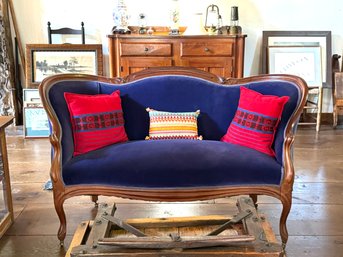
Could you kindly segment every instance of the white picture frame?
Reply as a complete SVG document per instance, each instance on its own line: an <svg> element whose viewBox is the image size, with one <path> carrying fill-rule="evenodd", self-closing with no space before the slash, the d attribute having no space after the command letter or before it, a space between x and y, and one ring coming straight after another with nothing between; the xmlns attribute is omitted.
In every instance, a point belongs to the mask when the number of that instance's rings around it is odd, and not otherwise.
<svg viewBox="0 0 343 257"><path fill-rule="evenodd" d="M322 70L321 46L269 46L268 49L268 74L289 74L296 75L304 79L307 83L309 87L320 87L323 85Z"/></svg>
<svg viewBox="0 0 343 257"><path fill-rule="evenodd" d="M37 138L48 137L50 134L49 121L46 113L43 107L24 107L24 137L27 138Z"/></svg>
<svg viewBox="0 0 343 257"><path fill-rule="evenodd" d="M43 107L38 90L39 89L23 89L23 107Z"/></svg>

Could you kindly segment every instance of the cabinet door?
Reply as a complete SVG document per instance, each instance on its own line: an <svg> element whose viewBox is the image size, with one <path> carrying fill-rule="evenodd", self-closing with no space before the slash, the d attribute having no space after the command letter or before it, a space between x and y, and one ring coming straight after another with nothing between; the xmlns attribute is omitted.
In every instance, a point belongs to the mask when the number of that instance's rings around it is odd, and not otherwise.
<svg viewBox="0 0 343 257"><path fill-rule="evenodd" d="M219 76L226 77L233 77L234 73L233 68L233 58L223 57L215 57L217 58L211 57L206 58L204 57L184 57L182 58L181 59L181 66L189 66L197 68L206 71L210 72Z"/></svg>
<svg viewBox="0 0 343 257"><path fill-rule="evenodd" d="M169 57L122 57L120 61L121 61L120 76L123 77L135 72L152 67L165 66L172 66L172 59Z"/></svg>

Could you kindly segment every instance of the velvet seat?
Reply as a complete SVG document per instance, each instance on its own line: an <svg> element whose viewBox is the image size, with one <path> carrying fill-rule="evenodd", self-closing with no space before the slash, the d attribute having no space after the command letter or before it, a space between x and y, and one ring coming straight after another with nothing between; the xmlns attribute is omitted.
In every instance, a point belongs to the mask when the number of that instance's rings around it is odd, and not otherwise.
<svg viewBox="0 0 343 257"><path fill-rule="evenodd" d="M99 184L109 186L155 188L206 187L214 187L238 185L280 185L282 173L282 167L274 158L252 149L218 141L202 140L171 140L149 141L140 140L131 142L111 145L73 158L64 165L63 172L63 177L65 185ZM254 161L247 162L250 159ZM97 170L96 174L93 169Z"/></svg>

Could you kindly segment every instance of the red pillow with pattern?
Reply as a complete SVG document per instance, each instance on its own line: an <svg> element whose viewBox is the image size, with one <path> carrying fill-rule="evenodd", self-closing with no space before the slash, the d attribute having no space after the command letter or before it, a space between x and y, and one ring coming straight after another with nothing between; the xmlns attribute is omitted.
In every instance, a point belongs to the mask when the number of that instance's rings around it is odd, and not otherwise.
<svg viewBox="0 0 343 257"><path fill-rule="evenodd" d="M81 154L115 143L124 142L128 140L127 135L125 131L123 113L121 103L120 93L118 89L110 95L103 94L97 95L88 95L69 93L64 93L64 96L67 103L71 118L74 142L74 156Z"/></svg>
<svg viewBox="0 0 343 257"><path fill-rule="evenodd" d="M284 106L290 97L284 96L280 97L271 95L264 95L253 90L242 87L240 89L240 96L238 108L226 134L222 137L221 141L240 145L251 148L269 155L271 156L275 156L275 152L272 148L275 132L281 117Z"/></svg>

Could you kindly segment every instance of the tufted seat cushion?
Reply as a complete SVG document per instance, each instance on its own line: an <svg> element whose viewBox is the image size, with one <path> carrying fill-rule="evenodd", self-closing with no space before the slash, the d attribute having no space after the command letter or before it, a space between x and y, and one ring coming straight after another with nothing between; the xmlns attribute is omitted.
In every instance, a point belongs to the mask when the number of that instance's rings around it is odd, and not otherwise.
<svg viewBox="0 0 343 257"><path fill-rule="evenodd" d="M208 140L167 140L147 141L141 140L111 145L70 159L63 166L63 178L66 185L92 184L125 187L158 188L201 187L217 187L231 185L279 185L282 177L282 168L275 158L249 148L224 142Z"/></svg>

